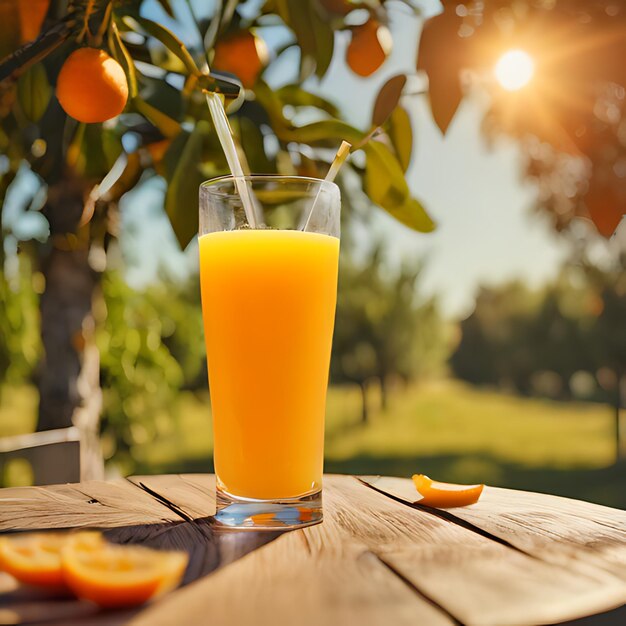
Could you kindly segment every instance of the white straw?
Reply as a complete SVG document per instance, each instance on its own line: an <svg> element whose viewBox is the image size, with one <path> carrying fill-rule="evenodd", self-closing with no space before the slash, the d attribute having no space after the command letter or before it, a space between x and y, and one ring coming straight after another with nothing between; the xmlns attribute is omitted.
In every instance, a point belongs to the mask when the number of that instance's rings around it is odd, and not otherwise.
<svg viewBox="0 0 626 626"><path fill-rule="evenodd" d="M244 177L244 172L239 159L234 141L233 134L221 100L217 93L206 92L206 97L209 110L220 142L224 151L225 156L230 169L233 176L235 185L240 196L246 217L250 228L257 228L257 223L256 214L252 197L252 192L247 181Z"/></svg>
<svg viewBox="0 0 626 626"><path fill-rule="evenodd" d="M324 181L333 182L342 166L349 154L351 144L343 140L340 146L329 169ZM303 228L305 232L308 227L321 191L321 186L312 204Z"/></svg>

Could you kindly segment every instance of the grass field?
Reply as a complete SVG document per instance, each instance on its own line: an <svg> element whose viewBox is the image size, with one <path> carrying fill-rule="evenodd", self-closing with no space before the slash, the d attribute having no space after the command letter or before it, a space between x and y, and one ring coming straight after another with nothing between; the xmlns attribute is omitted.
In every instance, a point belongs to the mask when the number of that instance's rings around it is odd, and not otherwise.
<svg viewBox="0 0 626 626"><path fill-rule="evenodd" d="M626 508L626 464L614 465L613 421L609 407L595 404L565 403L523 398L477 389L455 382L441 382L395 391L387 412L373 411L369 424L360 424L359 391L348 388L332 388L329 393L326 438L326 471L346 473L376 473L405 476L419 471L443 480L465 482L485 482L495 485L559 494ZM208 471L211 467L212 441L207 398L183 393L170 420L164 415L154 417L167 425L162 436L135 448L134 453L139 472L148 473L187 471ZM32 428L35 400L30 391L5 390L0 407L0 435L27 431Z"/></svg>

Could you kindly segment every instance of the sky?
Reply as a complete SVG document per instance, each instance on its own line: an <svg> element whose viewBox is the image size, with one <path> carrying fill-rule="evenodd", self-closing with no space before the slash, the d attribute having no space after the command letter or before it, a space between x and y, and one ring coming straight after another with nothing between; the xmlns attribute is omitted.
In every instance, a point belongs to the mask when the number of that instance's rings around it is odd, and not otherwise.
<svg viewBox="0 0 626 626"><path fill-rule="evenodd" d="M471 312L476 291L481 284L493 285L515 278L521 278L533 285L539 285L554 276L567 255L567 246L551 230L547 222L531 210L535 193L533 186L523 181L521 156L513 141L503 139L490 148L479 131L484 104L479 97L468 97L462 104L444 138L434 124L424 95L407 96L402 102L410 113L414 136L414 153L407 177L412 193L421 200L437 223L437 231L427 234L416 233L399 224L382 211L373 213L371 228L359 230L359 246L366 247L381 233L388 244L391 265L406 259L426 262L421 289L425 295L436 294L445 314L463 317ZM352 124L367 127L376 92L389 77L404 71L413 73L421 21L399 3L394 3L391 25L395 46L384 66L369 79L361 79L347 70L343 59L347 38L339 35L332 65L323 83L310 79L306 87L335 101ZM194 244L184 256L177 251L177 245L161 209L164 187L162 181L154 180L138 191L128 195L122 205L124 219L135 233L123 248L129 253L138 248L147 252L132 255L133 266L128 269L128 280L137 287L154 278L163 263L176 275L182 276L197 264ZM284 83L294 69L288 58L265 77L274 86ZM274 29L264 29L262 33L272 48L279 45L283 35ZM439 11L437 2L427 1L424 15ZM179 34L190 35L183 26Z"/></svg>

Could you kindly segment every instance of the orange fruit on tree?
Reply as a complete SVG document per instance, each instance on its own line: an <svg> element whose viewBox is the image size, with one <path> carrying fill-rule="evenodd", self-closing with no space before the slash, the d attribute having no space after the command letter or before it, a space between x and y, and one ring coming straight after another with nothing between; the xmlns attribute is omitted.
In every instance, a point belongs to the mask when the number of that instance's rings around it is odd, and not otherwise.
<svg viewBox="0 0 626 626"><path fill-rule="evenodd" d="M172 551L160 551L140 546L128 545L118 545L107 543L99 532L83 532L76 535L68 543L62 551L62 568L64 579L68 587L80 598L86 599L107 608L136 606L142 604L156 596L175 588L180 583L188 562L187 553Z"/></svg>
<svg viewBox="0 0 626 626"><path fill-rule="evenodd" d="M68 535L60 533L29 533L0 538L0 569L8 573L22 583L60 589L64 588L64 581L61 564L61 552L66 543Z"/></svg>
<svg viewBox="0 0 626 626"><path fill-rule="evenodd" d="M346 53L346 62L353 72L362 77L370 76L382 66L391 50L392 46L392 38L389 29L371 17L367 22L352 29L352 37Z"/></svg>
<svg viewBox="0 0 626 626"><path fill-rule="evenodd" d="M120 114L125 107L128 97L128 85L126 76L120 64L103 50L85 47L74 51L65 61L58 76L56 88L57 98L67 114L81 122L90 123L103 122Z"/></svg>
<svg viewBox="0 0 626 626"><path fill-rule="evenodd" d="M50 0L18 0L18 5L20 26L21 42L24 43L31 41L37 38L39 34L50 4Z"/></svg>
<svg viewBox="0 0 626 626"><path fill-rule="evenodd" d="M435 481L425 475L419 474L411 476L417 490L423 497L416 503L439 508L450 508L466 506L477 502L484 488L484 484L470 485L462 485Z"/></svg>
<svg viewBox="0 0 626 626"><path fill-rule="evenodd" d="M269 54L265 42L251 31L245 30L226 37L218 41L215 46L212 69L231 73L237 76L245 88L251 88L254 84L261 71L268 62Z"/></svg>

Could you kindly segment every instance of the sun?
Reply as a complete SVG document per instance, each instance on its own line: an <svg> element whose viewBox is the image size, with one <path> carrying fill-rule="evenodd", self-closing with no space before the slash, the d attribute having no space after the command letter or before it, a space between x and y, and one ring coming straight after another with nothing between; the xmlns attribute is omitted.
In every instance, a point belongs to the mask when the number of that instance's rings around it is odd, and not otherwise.
<svg viewBox="0 0 626 626"><path fill-rule="evenodd" d="M506 52L500 57L495 66L494 71L495 76L499 84L507 91L516 91L526 86L530 81L534 74L534 62L531 56L523 50L519 49L514 49Z"/></svg>

